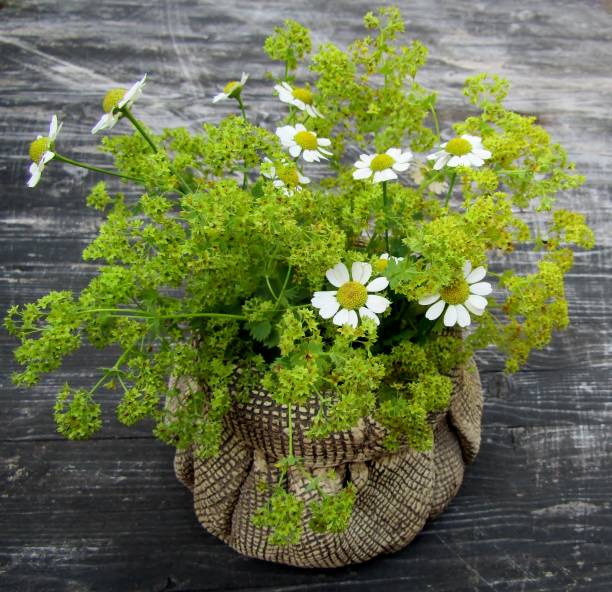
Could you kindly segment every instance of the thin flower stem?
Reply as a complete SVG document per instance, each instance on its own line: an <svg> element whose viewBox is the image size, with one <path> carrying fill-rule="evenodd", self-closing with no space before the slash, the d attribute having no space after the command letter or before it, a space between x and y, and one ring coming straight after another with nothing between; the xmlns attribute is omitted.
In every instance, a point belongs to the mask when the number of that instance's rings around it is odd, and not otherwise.
<svg viewBox="0 0 612 592"><path fill-rule="evenodd" d="M292 269L291 265L289 265L282 288L276 300L275 307L276 308L278 308L279 303L286 289Z"/></svg>
<svg viewBox="0 0 612 592"><path fill-rule="evenodd" d="M439 124L437 116L435 109L433 105L430 105L430 112L431 112L434 123L436 134L438 138L440 137L440 133Z"/></svg>
<svg viewBox="0 0 612 592"><path fill-rule="evenodd" d="M131 112L128 107L123 107L118 110L132 123L134 127L141 135L149 145L156 154L158 152L158 148L151 138L146 132L140 122L135 118Z"/></svg>
<svg viewBox="0 0 612 592"><path fill-rule="evenodd" d="M138 120L132 114L128 107L124 107L118 110L130 121L135 128L150 146L154 153L158 153L159 149L155 143ZM191 189L187 183L176 170L173 165L170 166L178 179L182 187L184 193L190 193Z"/></svg>
<svg viewBox="0 0 612 592"><path fill-rule="evenodd" d="M385 220L385 240L386 248L387 252L390 252L389 239L388 216L388 206L387 185L387 181L382 181L382 187L383 205Z"/></svg>
<svg viewBox="0 0 612 592"><path fill-rule="evenodd" d="M277 295L274 291L271 285L270 280L268 275L265 275L265 280L269 291L272 296L275 300L278 300L278 296Z"/></svg>
<svg viewBox="0 0 612 592"><path fill-rule="evenodd" d="M457 174L456 171L453 171L450 179L448 192L445 201L444 207L447 208L451 197Z"/></svg>
<svg viewBox="0 0 612 592"><path fill-rule="evenodd" d="M236 98L237 101L239 105L242 116L245 122L247 121L247 117L244 105L240 95L239 94Z"/></svg>
<svg viewBox="0 0 612 592"><path fill-rule="evenodd" d="M60 161L75 166L92 171L109 175L133 181L144 184L146 182L143 180L138 178L125 175L106 169L87 164L61 155L55 152L55 158Z"/></svg>

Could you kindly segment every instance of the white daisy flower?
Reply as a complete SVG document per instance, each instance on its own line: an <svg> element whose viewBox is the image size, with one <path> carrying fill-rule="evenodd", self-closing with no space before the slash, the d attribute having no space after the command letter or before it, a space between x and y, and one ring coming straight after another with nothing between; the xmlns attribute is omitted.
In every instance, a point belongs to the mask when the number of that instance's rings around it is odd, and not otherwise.
<svg viewBox="0 0 612 592"><path fill-rule="evenodd" d="M282 166L277 169L269 158L266 157L261 167L261 174L268 179L272 180L274 187L281 189L288 196L292 196L295 191L302 192L302 185L310 183L310 179L300 173L296 166L292 164L286 166Z"/></svg>
<svg viewBox="0 0 612 592"><path fill-rule="evenodd" d="M390 260L397 264L404 260L404 257L391 256L387 253L383 253L379 258L374 264L375 271L379 273L383 273L386 269Z"/></svg>
<svg viewBox="0 0 612 592"><path fill-rule="evenodd" d="M398 178L395 171L400 172L406 171L409 168L412 157L412 152L408 150L403 152L398 148L390 148L384 154L360 155L360 159L353 164L358 169L353 172L353 178L359 180L367 179L373 175L373 183L391 180Z"/></svg>
<svg viewBox="0 0 612 592"><path fill-rule="evenodd" d="M63 124L58 122L58 117L54 114L51 119L48 135L44 136L38 135L36 140L31 143L29 150L29 154L32 161L29 168L30 178L27 183L28 187L32 188L36 186L40 180L43 171L47 163L54 158L55 154L53 151L54 143L60 131Z"/></svg>
<svg viewBox="0 0 612 592"><path fill-rule="evenodd" d="M107 92L103 100L103 109L105 113L93 128L91 133L94 134L102 130L113 128L122 116L120 109L125 108L130 108L142 94L146 82L147 74L145 74L142 79L132 85L130 89L120 88L114 88Z"/></svg>
<svg viewBox="0 0 612 592"><path fill-rule="evenodd" d="M276 129L276 135L280 138L282 145L288 149L291 156L296 159L301 154L305 162L318 162L322 159L325 159L333 153L323 148L331 145L331 141L326 138L317 138L316 134L307 130L304 125L298 123L295 127L288 125Z"/></svg>
<svg viewBox="0 0 612 592"><path fill-rule="evenodd" d="M239 96L242 89L249 77L249 75L243 72L240 81L233 80L226 84L222 92L216 95L212 100L213 103L216 103L222 100L226 100L232 98L236 98Z"/></svg>
<svg viewBox="0 0 612 592"><path fill-rule="evenodd" d="M437 195L440 195L447 192L448 188L448 183L445 181L433 181L427 186L428 190L432 192ZM427 168L421 165L416 167L412 173L411 177L415 184L420 185L424 181Z"/></svg>
<svg viewBox="0 0 612 592"><path fill-rule="evenodd" d="M297 87L293 88L287 82L283 82L274 86L274 90L278 93L279 99L283 102L292 105L305 112L310 116L323 118L323 116L313 104L313 94L308 88L302 87Z"/></svg>
<svg viewBox="0 0 612 592"><path fill-rule="evenodd" d="M427 160L435 160L433 170L439 170L446 166L453 168L458 166L475 167L479 167L483 165L485 160L491 158L491 152L487 150L483 147L481 138L467 134L465 134L440 145L441 150L427 156Z"/></svg>
<svg viewBox="0 0 612 592"><path fill-rule="evenodd" d="M467 327L471 321L469 313L479 316L483 315L487 302L485 296L491 293L492 288L490 283L481 281L486 276L486 268L481 266L473 269L470 261L466 261L463 270L463 278L434 294L419 299L419 304L429 306L425 314L427 319L434 320L438 318L446 308L443 320L445 326L451 327L457 324L461 327Z"/></svg>
<svg viewBox="0 0 612 592"><path fill-rule="evenodd" d="M357 310L362 320L366 318L371 319L378 325L380 321L377 315L385 311L392 302L371 292L379 292L387 288L389 281L384 277L378 277L367 283L372 273L372 266L368 263L356 262L352 264L351 277L347 268L343 263L338 263L334 268L327 270L326 275L329 282L339 290L315 292L311 302L314 308L318 308L322 318L326 319L333 318L333 323L339 326L347 324L357 328L358 320Z"/></svg>

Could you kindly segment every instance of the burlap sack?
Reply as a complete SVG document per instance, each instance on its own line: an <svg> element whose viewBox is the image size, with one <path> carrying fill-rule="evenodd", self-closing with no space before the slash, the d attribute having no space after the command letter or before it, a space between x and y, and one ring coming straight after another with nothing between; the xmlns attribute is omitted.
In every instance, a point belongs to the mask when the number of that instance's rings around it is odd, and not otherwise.
<svg viewBox="0 0 612 592"><path fill-rule="evenodd" d="M176 451L175 474L193 493L195 511L200 522L207 530L244 555L302 567L332 567L361 562L380 554L393 552L407 545L423 527L425 523L443 511L460 487L465 465L474 459L479 449L482 408L482 393L478 371L473 361L453 374L454 392L448 411L431 418L434 429L434 448L428 452L416 452L406 448L390 454L383 445L386 430L371 418L366 418L353 430L335 433L325 439L313 440L305 437L316 411L315 405L293 409L294 452L311 472L325 477L325 488L330 492L340 489L344 481L351 480L356 488L356 499L348 530L338 534L320 534L312 532L307 526L310 516L305 511L303 536L299 544L281 547L268 544L269 530L252 526L251 515L268 500L269 490L257 485L264 481L271 486L278 481L278 469L273 465L288 453L287 408L276 404L265 391L254 393L249 405L236 405L228 416L219 455L205 460L195 458L192 449ZM299 470L289 472L288 488L306 502L318 494L306 490L304 477ZM330 468L334 468L336 479L326 478Z"/></svg>

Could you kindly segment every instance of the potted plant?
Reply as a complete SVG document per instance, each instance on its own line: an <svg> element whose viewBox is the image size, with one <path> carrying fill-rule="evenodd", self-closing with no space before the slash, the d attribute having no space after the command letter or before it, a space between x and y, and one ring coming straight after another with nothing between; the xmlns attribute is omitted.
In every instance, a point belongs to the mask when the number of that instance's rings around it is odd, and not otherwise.
<svg viewBox="0 0 612 592"><path fill-rule="evenodd" d="M118 390L117 418L128 425L148 419L156 436L176 448L176 475L192 490L199 521L242 554L302 566L332 566L361 561L404 546L451 501L479 448L482 395L473 352L494 345L506 355L506 370L513 373L525 362L531 349L545 347L554 331L569 324L563 276L572 266L572 244L589 249L595 242L582 214L553 208L555 195L583 183L563 149L533 119L503 106L509 84L496 76L477 75L466 80L464 94L474 109L470 117L440 130L435 93L418 84L415 76L426 61L427 49L417 41L401 46L405 26L396 8L385 8L363 19L369 34L344 50L327 43L310 56L311 84L298 67L312 52L309 30L290 20L265 41L265 53L282 64L269 86L279 99L275 125L259 124L248 104L248 74L228 83L212 100L236 104L236 112L194 134L181 127L156 133L133 114L147 76L127 89L110 89L103 101L104 113L91 132L103 133L102 150L114 159L115 168L98 168L59 153L61 123L53 116L48 134L32 142L29 186L37 186L46 166L58 161L118 177L141 191L138 198L109 191L103 181L95 184L86 202L106 216L97 236L83 253L84 260L99 262L99 272L80 294L60 290L8 311L4 326L22 341L15 355L24 368L12 377L17 384L32 386L84 343L119 349L117 360L89 390L64 386L54 408L58 431L70 439L88 438L102 426L96 392L103 387ZM512 270L510 253L525 244L536 245L541 255L532 274L520 275ZM528 224L521 213L534 211L539 224ZM114 125L133 134L110 133Z"/></svg>

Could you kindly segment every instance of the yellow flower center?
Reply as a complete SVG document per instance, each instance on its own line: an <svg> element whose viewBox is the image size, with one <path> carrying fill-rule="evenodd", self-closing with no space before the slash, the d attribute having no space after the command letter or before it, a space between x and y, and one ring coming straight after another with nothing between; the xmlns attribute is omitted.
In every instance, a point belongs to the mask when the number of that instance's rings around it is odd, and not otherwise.
<svg viewBox="0 0 612 592"><path fill-rule="evenodd" d="M295 186L299 184L299 180L298 171L294 168L283 168L279 169L277 174L279 179L288 186Z"/></svg>
<svg viewBox="0 0 612 592"><path fill-rule="evenodd" d="M390 156L386 154L377 154L372 160L370 164L370 169L376 172L385 170L391 167L396 161Z"/></svg>
<svg viewBox="0 0 612 592"><path fill-rule="evenodd" d="M467 300L470 294L469 286L466 280L462 278L463 279L458 280L449 286L442 289L440 293L442 300L452 305L461 304Z"/></svg>
<svg viewBox="0 0 612 592"><path fill-rule="evenodd" d="M342 285L338 290L336 298L343 308L351 310L360 308L364 306L367 300L368 294L365 286L357 281L349 281Z"/></svg>
<svg viewBox="0 0 612 592"><path fill-rule="evenodd" d="M44 153L49 149L51 145L51 140L47 137L42 137L32 142L29 149L29 155L32 161L38 163L41 159Z"/></svg>
<svg viewBox="0 0 612 592"><path fill-rule="evenodd" d="M313 95L311 91L307 88L303 88L298 87L293 89L292 93L294 98L299 100L306 104L313 104Z"/></svg>
<svg viewBox="0 0 612 592"><path fill-rule="evenodd" d="M388 266L389 261L390 260L381 258L374 262L373 266L374 270L380 274L381 274L385 271Z"/></svg>
<svg viewBox="0 0 612 592"><path fill-rule="evenodd" d="M114 88L109 90L105 96L102 104L104 112L109 113L116 107L118 102L123 99L128 89L122 88Z"/></svg>
<svg viewBox="0 0 612 592"><path fill-rule="evenodd" d="M305 150L316 150L318 146L317 139L315 134L307 131L298 131L294 137L295 142Z"/></svg>
<svg viewBox="0 0 612 592"><path fill-rule="evenodd" d="M230 82L226 84L223 90L224 94L229 95L227 96L232 96L233 93L240 88L240 82L238 81L230 81Z"/></svg>
<svg viewBox="0 0 612 592"><path fill-rule="evenodd" d="M454 138L448 142L445 148L445 151L450 154L457 156L462 156L469 153L472 149L470 142L463 138Z"/></svg>

